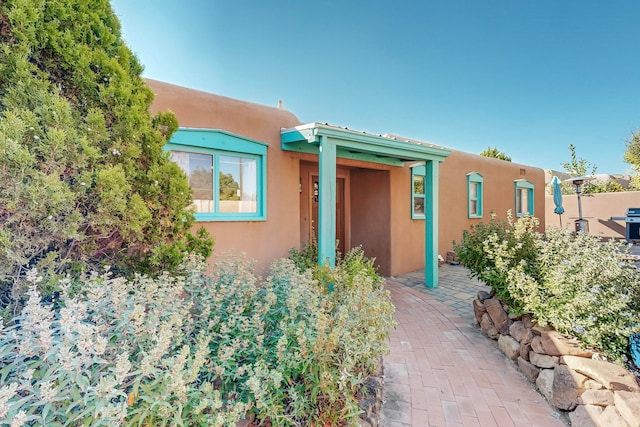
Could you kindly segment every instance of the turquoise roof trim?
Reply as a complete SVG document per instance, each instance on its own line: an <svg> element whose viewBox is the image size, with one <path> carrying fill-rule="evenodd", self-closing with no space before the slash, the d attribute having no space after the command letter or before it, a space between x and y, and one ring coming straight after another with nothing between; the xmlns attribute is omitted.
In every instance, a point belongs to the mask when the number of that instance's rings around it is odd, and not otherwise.
<svg viewBox="0 0 640 427"><path fill-rule="evenodd" d="M281 148L286 151L295 151L315 154L319 154L320 137L324 137L338 146L337 157L342 158L347 158L397 166L404 166L404 162L431 160L441 162L450 154L450 150L424 143L411 142L392 137L370 134L324 124L310 123L281 131Z"/></svg>
<svg viewBox="0 0 640 427"><path fill-rule="evenodd" d="M425 162L416 169L425 172L425 210L428 214L425 219L425 286L430 287L438 287L437 249L438 241L438 165L451 153L447 149L416 141L411 141L391 136L378 136L323 124L312 123L281 130L281 150L318 154L320 189L318 235L319 257L318 264L335 266L335 234L336 212L335 187L336 175L336 161L338 157L362 160L370 162L402 167L408 162L418 161Z"/></svg>
<svg viewBox="0 0 640 427"><path fill-rule="evenodd" d="M172 136L170 142L171 144L205 148L258 155L266 155L266 151L269 144L259 141L254 140L222 130L218 129L184 128L179 128Z"/></svg>

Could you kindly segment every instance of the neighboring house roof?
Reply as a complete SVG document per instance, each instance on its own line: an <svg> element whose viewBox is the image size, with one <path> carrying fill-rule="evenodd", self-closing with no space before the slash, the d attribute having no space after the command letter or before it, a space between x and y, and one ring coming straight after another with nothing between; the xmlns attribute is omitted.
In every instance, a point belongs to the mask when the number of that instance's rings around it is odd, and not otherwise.
<svg viewBox="0 0 640 427"><path fill-rule="evenodd" d="M624 189L628 189L630 182L630 176L623 174L612 174L598 173L600 174L589 175L594 178L592 182L606 183L611 180L618 182ZM570 174L566 172L551 170L545 170L545 185L549 186L553 177L553 176L557 176L562 182L572 177Z"/></svg>

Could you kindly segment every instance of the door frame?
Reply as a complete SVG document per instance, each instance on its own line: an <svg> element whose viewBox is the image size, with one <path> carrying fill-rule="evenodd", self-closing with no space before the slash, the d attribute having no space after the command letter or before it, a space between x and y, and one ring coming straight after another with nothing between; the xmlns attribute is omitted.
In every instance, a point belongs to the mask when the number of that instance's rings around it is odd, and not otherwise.
<svg viewBox="0 0 640 427"><path fill-rule="evenodd" d="M304 161L300 163L300 225L301 247L313 240L312 204L312 198L313 176L319 176L319 168L318 163L313 163ZM344 180L344 203L343 210L344 240L343 244L345 253L351 248L351 220L350 169L347 167L338 166L336 169L336 179L340 179Z"/></svg>

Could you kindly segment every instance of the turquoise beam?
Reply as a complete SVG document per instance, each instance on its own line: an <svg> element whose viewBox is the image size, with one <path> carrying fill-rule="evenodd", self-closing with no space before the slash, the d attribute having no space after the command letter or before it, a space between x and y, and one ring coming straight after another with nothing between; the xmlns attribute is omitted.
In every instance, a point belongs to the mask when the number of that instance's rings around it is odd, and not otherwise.
<svg viewBox="0 0 640 427"><path fill-rule="evenodd" d="M429 288L436 288L438 285L438 210L439 162L435 161L427 161L425 165L426 169L425 178L425 271L425 286Z"/></svg>
<svg viewBox="0 0 640 427"><path fill-rule="evenodd" d="M325 136L319 136L319 190L318 247L318 261L321 266L327 264L334 268L336 259L336 168L337 146Z"/></svg>

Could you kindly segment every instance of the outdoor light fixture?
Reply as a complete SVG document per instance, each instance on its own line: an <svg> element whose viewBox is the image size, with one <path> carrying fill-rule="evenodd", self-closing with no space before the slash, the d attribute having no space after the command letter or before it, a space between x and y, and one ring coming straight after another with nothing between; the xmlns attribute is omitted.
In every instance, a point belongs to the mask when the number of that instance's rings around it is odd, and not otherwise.
<svg viewBox="0 0 640 427"><path fill-rule="evenodd" d="M586 181L594 179L594 177L585 176L581 177L573 177L566 180L564 182L571 182L575 186L576 190L578 206L578 218L576 221L575 226L576 232L588 232L588 221L582 217L581 196L582 191L581 187L584 183Z"/></svg>

